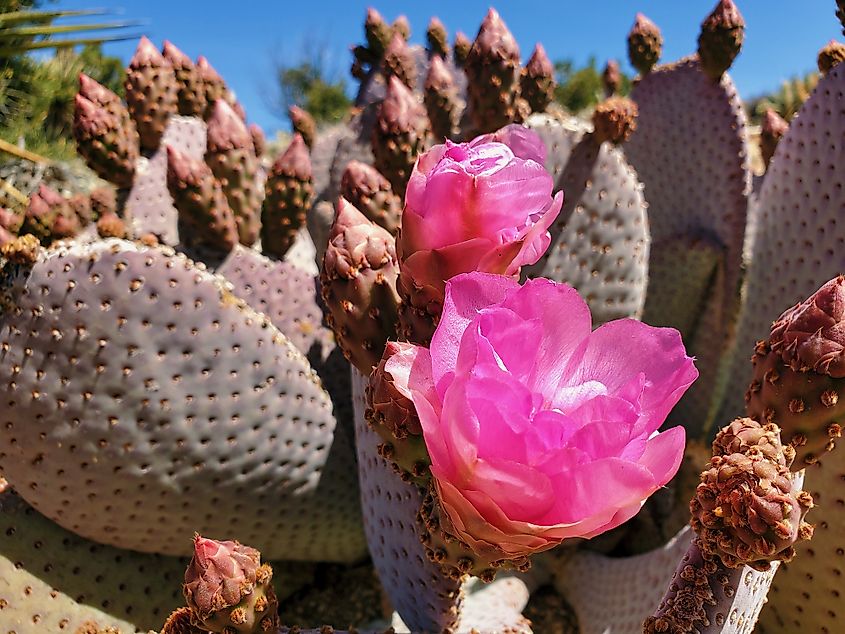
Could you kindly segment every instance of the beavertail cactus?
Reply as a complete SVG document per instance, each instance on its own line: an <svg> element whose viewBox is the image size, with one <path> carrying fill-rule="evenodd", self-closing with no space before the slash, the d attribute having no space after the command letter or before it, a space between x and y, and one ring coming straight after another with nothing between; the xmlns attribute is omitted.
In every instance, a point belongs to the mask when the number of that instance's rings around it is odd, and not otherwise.
<svg viewBox="0 0 845 634"><path fill-rule="evenodd" d="M102 238L117 238L124 239L129 236L129 231L124 220L119 217L116 213L110 212L101 216L96 223L96 228L98 236Z"/></svg>
<svg viewBox="0 0 845 634"><path fill-rule="evenodd" d="M177 113L178 87L173 67L161 54L148 38L142 37L127 70L125 85L126 99L129 112L137 127L141 148L151 152L157 149L169 118Z"/></svg>
<svg viewBox="0 0 845 634"><path fill-rule="evenodd" d="M313 147L316 134L316 123L312 115L305 110L295 105L291 105L288 111L291 124L294 133L300 135L309 149Z"/></svg>
<svg viewBox="0 0 845 634"><path fill-rule="evenodd" d="M659 59L662 52L663 38L658 26L642 13L638 13L628 36L628 53L631 64L643 76L650 72Z"/></svg>
<svg viewBox="0 0 845 634"><path fill-rule="evenodd" d="M770 108L765 111L761 128L760 143L762 157L764 162L767 167L775 153L775 151L780 140L787 132L789 125L774 109Z"/></svg>
<svg viewBox="0 0 845 634"><path fill-rule="evenodd" d="M447 65L440 56L435 55L431 59L424 85L424 101L434 137L439 141L453 137L459 113L458 92L454 78Z"/></svg>
<svg viewBox="0 0 845 634"><path fill-rule="evenodd" d="M225 100L219 98L214 104L213 112L208 121L208 138L205 159L215 176L219 180L236 220L240 242L248 247L258 239L260 225L260 213L263 191L257 177L259 166L250 133L242 120Z"/></svg>
<svg viewBox="0 0 845 634"><path fill-rule="evenodd" d="M733 0L719 0L715 10L702 22L700 35L698 41L698 53L703 71L713 80L718 81L724 72L729 68L740 51L744 39L745 23L743 18Z"/></svg>
<svg viewBox="0 0 845 634"><path fill-rule="evenodd" d="M163 55L173 68L177 87L177 110L179 115L202 117L207 107L206 96L202 78L199 71L190 58L169 41L165 40L163 47Z"/></svg>
<svg viewBox="0 0 845 634"><path fill-rule="evenodd" d="M795 455L794 449L781 445L779 428L771 424L764 426L750 419L738 420L718 434L714 442L714 455L707 470L701 474L701 481L691 502L692 526L700 538L699 547L706 556L717 557L725 567L735 568L747 565L759 571L768 570L773 560L790 562L795 555L794 545L800 540L808 540L813 534L813 528L803 518L813 505L812 496L798 487L789 468Z"/></svg>
<svg viewBox="0 0 845 634"><path fill-rule="evenodd" d="M261 564L259 552L236 541L217 541L204 538L197 534L194 538L194 554L185 574L184 593L187 605L192 611L194 624L210 632L222 634L254 634L275 632L278 627L278 603L272 584L272 568L267 564Z"/></svg>
<svg viewBox="0 0 845 634"><path fill-rule="evenodd" d="M85 159L89 166L101 177L120 187L131 187L135 171L135 165L139 156L138 135L134 124L117 96L98 84L102 91L97 91L102 95L114 96L114 100L109 99L109 105L105 106L90 99L81 91L75 98L75 106L73 130L79 152ZM94 80L83 80L81 75L80 82L82 86L89 85Z"/></svg>
<svg viewBox="0 0 845 634"><path fill-rule="evenodd" d="M491 132L514 121L520 121L528 114L520 101L519 84L520 51L517 42L496 10L491 8L484 19L474 43L467 56L465 63L465 70L469 79L467 86L468 102L469 110L476 133L484 133Z"/></svg>
<svg viewBox="0 0 845 634"><path fill-rule="evenodd" d="M395 76L407 87L412 90L416 87L417 79L417 75L416 60L408 45L406 40L401 33L395 31L384 54L383 63L385 78L389 80L389 78Z"/></svg>
<svg viewBox="0 0 845 634"><path fill-rule="evenodd" d="M527 102L532 112L543 112L554 98L555 83L553 66L542 44L537 43L526 65L522 70L520 80L520 94Z"/></svg>
<svg viewBox="0 0 845 634"><path fill-rule="evenodd" d="M295 134L288 148L277 158L268 174L261 219L261 239L263 252L271 257L282 258L294 242L299 231L305 226L307 210L310 208L313 197L312 172L308 150L303 139L299 134Z"/></svg>
<svg viewBox="0 0 845 634"><path fill-rule="evenodd" d="M392 32L394 34L398 34L406 41L410 39L411 31L410 23L406 15L401 14L395 18L395 19L391 26Z"/></svg>
<svg viewBox="0 0 845 634"><path fill-rule="evenodd" d="M93 219L97 219L102 216L108 213L116 213L117 209L116 191L111 187L99 187L92 190L89 195L91 208Z"/></svg>
<svg viewBox="0 0 845 634"><path fill-rule="evenodd" d="M610 97L596 106L592 118L596 140L600 143L607 141L615 145L619 145L627 140L636 128L636 121L638 112L636 103L626 97Z"/></svg>
<svg viewBox="0 0 845 634"><path fill-rule="evenodd" d="M347 359L365 375L369 375L373 367L378 364L387 339L394 338L399 300L396 290L398 268L393 237L386 230L369 220L342 197L338 202L336 216L330 233L321 273L322 296L329 311L328 320Z"/></svg>
<svg viewBox="0 0 845 634"><path fill-rule="evenodd" d="M381 226L394 236L398 233L401 224L402 199L392 191L391 186L387 179L374 168L366 163L354 160L349 162L342 176L340 192L342 197L360 211L371 221Z"/></svg>
<svg viewBox="0 0 845 634"><path fill-rule="evenodd" d="M599 135L587 133L582 124L572 120L563 122L543 114L532 116L526 124L543 139L547 149L545 165L554 180L554 190L565 192L562 211L550 229L552 240L550 247L535 265L526 268L525 274L530 277L542 276L574 286L587 301L596 325L621 317L641 316L645 302L649 262L650 238L646 204L641 184L621 149L609 143L599 143Z"/></svg>
<svg viewBox="0 0 845 634"><path fill-rule="evenodd" d="M845 45L834 40L830 40L819 52L817 60L819 71L823 76L836 65L845 60Z"/></svg>
<svg viewBox="0 0 845 634"><path fill-rule="evenodd" d="M21 234L33 234L45 245L55 239L60 239L70 237L76 234L81 227L79 219L72 210L67 200L57 192L42 183L34 194L30 196L29 204L23 219L23 223L19 230Z"/></svg>
<svg viewBox="0 0 845 634"><path fill-rule="evenodd" d="M440 19L436 16L431 18L426 31L426 38L429 54L432 58L438 56L444 59L448 58L450 51L450 47L448 41L448 34L444 25Z"/></svg>
<svg viewBox="0 0 845 634"><path fill-rule="evenodd" d="M249 133L252 139L256 156L260 158L265 154L267 143L266 138L262 129L258 124L253 123L248 126Z"/></svg>
<svg viewBox="0 0 845 634"><path fill-rule="evenodd" d="M375 160L375 167L390 181L395 193L401 196L405 194L405 189L418 155L422 152L428 140L429 124L425 109L410 90L395 75L389 79L386 97L379 107L377 119L372 138L372 149Z"/></svg>
<svg viewBox="0 0 845 634"><path fill-rule="evenodd" d="M625 154L643 184L652 241L647 293L643 318L647 323L680 328L689 349L697 358L701 376L669 418L687 425L694 436L705 435L714 420L725 384L722 378L732 345L740 302L739 290L744 268L743 253L751 187L750 161L744 106L728 73L715 83L694 56L652 70L638 81L629 96L638 106L637 128L625 145Z"/></svg>
<svg viewBox="0 0 845 634"><path fill-rule="evenodd" d="M46 253L36 249L28 266L5 265L2 274L2 345L6 361L0 368L0 392L7 406L2 415L0 462L2 473L40 512L69 529L100 542L138 550L182 554L194 529L230 535L262 545L269 557L353 561L364 554L350 437L336 432L337 422L328 396L304 356L264 317L233 296L223 282L171 250L106 239L89 244L63 244Z"/></svg>
<svg viewBox="0 0 845 634"><path fill-rule="evenodd" d="M193 159L167 145L167 185L174 204L179 213L178 227L181 243L190 250L208 249L214 252L229 253L238 242L236 222L219 182L214 176L206 163L201 160Z"/></svg>

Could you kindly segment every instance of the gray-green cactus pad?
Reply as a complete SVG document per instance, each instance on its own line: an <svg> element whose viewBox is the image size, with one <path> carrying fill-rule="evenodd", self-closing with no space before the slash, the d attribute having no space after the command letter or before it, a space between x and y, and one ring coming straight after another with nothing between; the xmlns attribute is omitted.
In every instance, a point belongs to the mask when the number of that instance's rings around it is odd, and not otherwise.
<svg viewBox="0 0 845 634"><path fill-rule="evenodd" d="M0 470L29 503L62 526L94 541L136 550L177 555L189 555L193 531L254 544L269 558L352 561L365 555L352 446L345 434L336 434L331 402L306 360L268 320L231 294L223 282L167 248L147 248L114 239L87 245L62 245L40 255L32 269L6 266L0 286L0 397L6 407L0 420Z"/></svg>
<svg viewBox="0 0 845 634"><path fill-rule="evenodd" d="M547 115L532 115L527 125L538 132L547 146L546 168L555 177L555 191L564 190L563 209L551 229L552 243L545 255L537 264L525 269L529 277L541 276L573 285L589 304L595 325L623 317L639 317L642 313L648 276L649 230L646 205L643 197L642 186L619 148L606 143L600 145L583 129L557 120Z"/></svg>
<svg viewBox="0 0 845 634"><path fill-rule="evenodd" d="M670 420L682 423L697 434L708 427L713 417L720 371L731 345L739 302L744 234L751 180L743 106L730 77L726 74L716 83L702 72L696 56L657 68L640 79L630 95L640 110L636 130L625 145L625 153L645 187L651 233L653 259L650 268L645 313L653 326L673 326L674 305L664 306L668 296L652 289L685 287L686 277L700 278L700 273L692 271L699 263L696 257L680 262L663 253L678 251L677 243L688 244L693 240L708 240L720 255L720 275L714 276L702 300L700 285L690 284L684 295L686 305L700 308L699 326L685 340L688 352L696 357L700 376L670 416Z"/></svg>
<svg viewBox="0 0 845 634"><path fill-rule="evenodd" d="M126 201L125 216L130 219L134 233L138 235L153 233L165 244L174 245L178 243L177 212L173 204L167 185L167 161L166 144L194 159L202 160L206 149L206 124L200 118L179 116L171 116L158 149L149 159L141 158L137 166L133 186Z"/></svg>

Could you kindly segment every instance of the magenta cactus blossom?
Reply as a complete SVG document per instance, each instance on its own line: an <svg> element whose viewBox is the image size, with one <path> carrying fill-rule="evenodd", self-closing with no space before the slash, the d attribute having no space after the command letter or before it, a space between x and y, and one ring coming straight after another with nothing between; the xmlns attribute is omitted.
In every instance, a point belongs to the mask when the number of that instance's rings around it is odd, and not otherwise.
<svg viewBox="0 0 845 634"><path fill-rule="evenodd" d="M401 233L398 243L403 283L416 290L425 289L432 299L441 301L445 281L457 274L476 270L515 276L521 266L536 262L550 245L550 236L547 230L560 212L563 199L562 193L552 196L553 181L542 165L546 153L541 140L530 130L482 136L469 143L438 145L419 157L407 187ZM514 149L498 141L514 139Z"/></svg>
<svg viewBox="0 0 845 634"><path fill-rule="evenodd" d="M420 420L441 508L451 526L447 529L481 555L493 550L513 558L544 550L570 537L590 538L615 527L632 517L651 494L668 482L677 471L684 451L685 432L681 426L657 433L669 412L698 375L676 329L656 328L628 319L610 322L592 332L589 308L572 287L541 278L521 285L510 277L475 272L456 276L447 283L443 312L429 349L414 345L393 356L386 365L398 388L412 399Z"/></svg>

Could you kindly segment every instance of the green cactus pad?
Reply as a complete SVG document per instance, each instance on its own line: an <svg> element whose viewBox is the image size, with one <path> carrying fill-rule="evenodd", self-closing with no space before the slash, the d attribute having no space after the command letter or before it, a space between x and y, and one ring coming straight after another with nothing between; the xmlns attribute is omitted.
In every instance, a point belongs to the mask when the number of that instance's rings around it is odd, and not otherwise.
<svg viewBox="0 0 845 634"><path fill-rule="evenodd" d="M642 186L620 150L607 143L598 145L594 137L577 127L566 125L546 115L532 115L527 125L538 132L547 143L547 167L555 179L555 189L565 191L563 209L551 229L552 243L545 255L537 264L526 268L525 272L528 277L546 277L573 285L589 304L595 325L614 319L641 315L643 308L648 271L649 238L646 208L642 192Z"/></svg>
<svg viewBox="0 0 845 634"><path fill-rule="evenodd" d="M178 243L178 213L173 204L167 185L167 153L164 146L169 146L195 160L201 160L205 152L206 140L206 126L202 120L192 117L172 116L161 140L161 148L148 159L141 158L136 169L134 181L125 204L125 217L129 220L135 235L154 234L165 244L174 245Z"/></svg>
<svg viewBox="0 0 845 634"><path fill-rule="evenodd" d="M696 57L690 57L673 64L657 67L640 79L631 94L639 109L637 128L625 146L625 153L644 185L652 240L652 262L645 311L654 326L677 326L671 321L676 301L701 308L700 324L685 340L687 351L696 358L700 376L671 413L668 422L684 424L695 436L708 429L713 419L719 373L730 346L739 303L739 289L743 264L742 253L751 180L743 106L730 77L726 74L716 83L703 73ZM700 284L683 290L683 295L666 306L667 295L652 288L683 288L686 279L700 277L700 273L683 268L669 256L678 249L677 243L687 244L696 240L706 240L721 253L719 284L707 285L705 298L695 294L702 290ZM697 258L688 258L687 264L697 265Z"/></svg>
<svg viewBox="0 0 845 634"><path fill-rule="evenodd" d="M352 448L347 434L338 434L330 400L304 356L265 318L233 295L222 281L167 248L148 248L114 239L86 245L62 245L41 254L31 267L6 265L2 278L0 335L5 362L0 367L0 394L6 406L0 427L0 470L29 503L66 528L95 541L139 551L178 555L189 553L192 532L226 536L259 546L268 558L353 561L365 554Z"/></svg>

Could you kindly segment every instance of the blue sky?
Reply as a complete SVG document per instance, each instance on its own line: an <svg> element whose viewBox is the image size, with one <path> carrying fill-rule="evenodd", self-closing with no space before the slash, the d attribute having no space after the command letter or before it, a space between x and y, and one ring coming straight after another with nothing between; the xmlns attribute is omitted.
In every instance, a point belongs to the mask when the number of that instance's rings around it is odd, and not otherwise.
<svg viewBox="0 0 845 634"><path fill-rule="evenodd" d="M324 51L329 65L349 80L350 46L363 40L363 22L367 6L373 5L389 20L404 12L412 24L412 42L423 43L429 17L438 15L449 30L451 38L457 29L466 32L473 39L490 2L475 0L462 0L417 2L341 0L242 0L238 2L179 0L58 0L57 7L71 9L95 6L119 11L122 18L144 21L136 32L145 34L159 45L167 38L192 57L204 54L238 95L251 119L270 133L288 124L269 107L276 90L273 61L297 62L308 48ZM661 27L665 39L662 61L672 61L695 50L700 21L712 10L716 0L556 0L550 3L533 0L503 0L494 4L516 37L525 59L539 40L553 59L572 58L580 63L595 55L601 66L607 58L617 58L627 69L626 36L637 11L642 11ZM817 51L831 38L843 39L835 14L835 0L737 0L747 24L746 43L731 72L742 96L748 98L778 87L783 79L814 69ZM107 44L107 51L128 61L134 49L135 42Z"/></svg>

